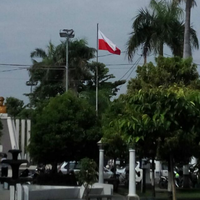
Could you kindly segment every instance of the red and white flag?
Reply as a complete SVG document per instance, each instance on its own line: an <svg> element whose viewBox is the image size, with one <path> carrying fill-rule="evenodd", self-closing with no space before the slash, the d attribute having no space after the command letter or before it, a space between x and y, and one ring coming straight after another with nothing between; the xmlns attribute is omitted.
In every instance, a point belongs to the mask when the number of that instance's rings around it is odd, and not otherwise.
<svg viewBox="0 0 200 200"><path fill-rule="evenodd" d="M111 42L113 41L110 41L99 29L98 32L98 46L99 50L106 50L113 54L115 54L120 55L121 53L120 49L116 47L116 45Z"/></svg>

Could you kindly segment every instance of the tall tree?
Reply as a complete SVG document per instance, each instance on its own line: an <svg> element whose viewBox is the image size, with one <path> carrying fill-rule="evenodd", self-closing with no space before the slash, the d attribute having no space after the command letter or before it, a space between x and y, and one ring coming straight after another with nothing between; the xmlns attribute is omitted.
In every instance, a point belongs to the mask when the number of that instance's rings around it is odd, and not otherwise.
<svg viewBox="0 0 200 200"><path fill-rule="evenodd" d="M123 132L120 129L120 124L118 120L119 116L123 115L124 110L124 106L122 102L115 100L114 100L106 110L103 115L102 120L102 125L103 135L102 142L105 143L105 148L104 146L105 151L105 155L109 158L114 160L114 172L116 168L116 159L119 158L124 160L128 160L128 146L126 142L122 136ZM112 121L115 120L113 124Z"/></svg>
<svg viewBox="0 0 200 200"><path fill-rule="evenodd" d="M130 61L134 54L141 45L142 53L144 57L144 63L146 63L146 59L148 54L152 51L159 54L159 55L163 55L163 45L166 44L171 49L173 54L177 56L182 56L182 48L184 40L184 24L181 20L182 9L176 4L169 2L161 0L162 1L151 0L150 6L151 10L146 8L147 9L141 9L138 14L134 19L133 26L132 24L133 31L127 43L127 51ZM199 48L198 40L195 31L191 28L190 30L192 39L191 40L192 46L195 48Z"/></svg>
<svg viewBox="0 0 200 200"><path fill-rule="evenodd" d="M8 97L7 99L6 97L6 101L7 111L8 115L12 117L17 117L20 113L20 111L21 113L23 109L24 111L24 103L23 101L13 97Z"/></svg>
<svg viewBox="0 0 200 200"><path fill-rule="evenodd" d="M107 90L109 94L109 98L111 98L113 96L117 95L118 90L119 92L119 87L127 81L124 80L110 81L116 77L114 75L109 73L109 69L105 66L105 64L97 62L92 62L91 64L90 62L88 66L91 72L91 76L90 76L88 81L86 83L86 90L95 90L96 88L96 66L98 69L98 84L99 90Z"/></svg>
<svg viewBox="0 0 200 200"><path fill-rule="evenodd" d="M174 113L174 117L181 123L192 123L197 125L196 128L198 128L198 124L195 120L196 117L190 117L194 122L187 122L187 115L179 115L179 112L191 112L192 116L192 104L189 102L195 102L196 107L193 109L195 113L198 113L199 105L199 95L198 90L196 96L193 92L193 98L185 98L184 94L181 89L181 87L189 87L192 92L194 88L199 90L199 76L196 65L192 63L192 59L182 59L178 57L170 58L158 57L156 60L157 65L155 66L151 63L144 66L139 66L137 69L137 76L128 83L128 91L124 98L120 97L118 103L113 102L115 108L114 111L110 110L109 118L107 118L107 123L109 126L105 128L108 133L109 129L113 136L117 133L121 133L123 138L125 137L123 133L127 133L126 141L131 142L131 140L136 141L139 146L141 146L140 153L147 156L152 157L156 155L158 147L161 144L159 138L163 136L165 128L169 125L173 128L176 126L171 126L175 119L168 123L171 119L170 117L165 118L164 115L170 115ZM174 139L178 143L177 137L168 131L165 136L172 136L172 139L168 138L171 143ZM185 134L189 133L188 127L179 126L177 124L177 135L180 127L182 127ZM169 90L169 87L175 88L180 86L180 90ZM188 151L189 155L184 158L188 158L192 153ZM176 110L177 106L180 106L178 111ZM115 118L111 117L114 112ZM195 135L197 141L199 136ZM190 138L193 138L194 131ZM178 156L173 155L177 160ZM168 140L163 140L163 144ZM163 109L167 109L164 111L160 111ZM167 152L167 150L163 150L163 152ZM159 101L159 96L162 97ZM177 146L175 143L173 147ZM128 106L126 108L126 102ZM187 104L187 103L189 103L189 108ZM184 111L185 108L188 111ZM161 158L164 158L163 154ZM186 89L185 91L190 90ZM194 144L194 146L198 146Z"/></svg>
<svg viewBox="0 0 200 200"><path fill-rule="evenodd" d="M98 153L98 149L97 144L101 137L101 133L98 119L96 118L96 114L94 109L89 104L86 100L82 98L78 98L75 94L69 91L69 92L63 94L50 99L49 103L42 108L44 109L36 108L34 121L32 130L32 134L29 147L28 147L32 158L35 162L47 164L48 163L52 164L56 170L57 163L64 160L68 161L75 160L79 160L85 157L96 158Z"/></svg>
<svg viewBox="0 0 200 200"><path fill-rule="evenodd" d="M40 84L35 87L32 95L30 96L34 104L41 100L48 99L55 96L59 94L63 94L65 91L65 74L66 52L66 42L61 42L61 44L55 47L50 41L46 51L42 49L36 49L31 53L31 57L33 61L33 65L30 70L30 81L38 82ZM88 60L94 57L95 49L87 46L87 42L82 39L80 40L69 41L69 84L70 88L75 91L79 91L85 81L85 75L89 73L89 71L87 68L87 64ZM35 58L41 58L38 62Z"/></svg>
<svg viewBox="0 0 200 200"><path fill-rule="evenodd" d="M88 47L88 44L86 40L82 39L78 40L76 40L69 42L69 48L68 46L69 52L69 88L70 88L76 92L78 92L82 91L83 86L87 80L87 78L90 74L90 71L88 67L88 61L93 58L94 58L94 54L96 50L94 48ZM60 61L66 61L66 42L61 42L61 44L57 46L57 53Z"/></svg>
<svg viewBox="0 0 200 200"><path fill-rule="evenodd" d="M99 114L103 113L109 104L112 97L117 95L118 90L119 92L119 87L127 81L123 80L112 81L115 77L114 75L109 73L109 69L102 63L93 62L88 64L88 67L91 73L87 76L87 79L82 89L81 95L83 95L90 101L91 105L95 106L96 102L96 67L98 67L98 100Z"/></svg>
<svg viewBox="0 0 200 200"><path fill-rule="evenodd" d="M193 156L196 150L194 147L198 147L199 139L198 133L200 129L199 124L200 114L199 100L200 95L199 91L195 91L185 88L180 88L176 86L173 86L167 89L161 87L149 89L143 89L120 97L123 104L124 113L120 116L116 116L110 124L119 123L120 131L125 134L128 142L136 142L136 145L140 147L143 151L144 155L153 159L157 155L162 159L171 162L172 167L174 163L179 162L188 163L191 156ZM196 96L196 101L190 97L194 96L194 92Z"/></svg>
<svg viewBox="0 0 200 200"><path fill-rule="evenodd" d="M192 56L191 47L191 38L190 33L191 35L190 31L191 29L190 25L191 17L191 7L196 4L195 0L173 0L176 4L177 2L180 3L181 1L185 1L186 6L185 7L185 22L184 39L183 56L183 58L191 57Z"/></svg>
<svg viewBox="0 0 200 200"><path fill-rule="evenodd" d="M149 63L144 66L138 66L136 72L137 72L136 77L130 80L127 87L128 87L128 92L132 92L137 91L141 89L148 88L160 87L161 86L166 88L174 84L181 85L179 86L184 85L191 88L200 89L200 84L199 75L197 69L197 65L193 63L191 58L184 60L182 58L178 57L168 58L163 57L159 56L161 57L156 58L156 65L152 64L154 63Z"/></svg>

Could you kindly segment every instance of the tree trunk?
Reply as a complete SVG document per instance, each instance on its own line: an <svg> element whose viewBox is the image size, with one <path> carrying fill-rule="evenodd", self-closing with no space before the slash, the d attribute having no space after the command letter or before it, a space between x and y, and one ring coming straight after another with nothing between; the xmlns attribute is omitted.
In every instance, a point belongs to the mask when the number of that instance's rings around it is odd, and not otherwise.
<svg viewBox="0 0 200 200"><path fill-rule="evenodd" d="M143 168L143 172L142 183L142 193L145 193L146 191L146 170L147 169Z"/></svg>
<svg viewBox="0 0 200 200"><path fill-rule="evenodd" d="M152 157L152 193L153 197L157 196L155 194L155 167L154 163L155 159L156 158Z"/></svg>
<svg viewBox="0 0 200 200"><path fill-rule="evenodd" d="M170 166L171 170L172 174L171 172L171 178L172 192L172 199L175 200L176 200L176 190L174 182L174 175L173 171L174 167L173 162L173 157L174 156L170 155L170 164L171 168Z"/></svg>
<svg viewBox="0 0 200 200"><path fill-rule="evenodd" d="M192 56L191 50L190 37L190 21L191 11L191 7L192 1L190 0L186 0L186 6L185 10L186 14L185 19L185 24L184 39L184 45L183 54L183 58L187 58Z"/></svg>
<svg viewBox="0 0 200 200"><path fill-rule="evenodd" d="M114 165L112 169L111 167L111 170L114 174L115 179L116 177L116 162L117 158L114 158Z"/></svg>
<svg viewBox="0 0 200 200"><path fill-rule="evenodd" d="M163 56L163 42L160 43L159 52L159 56Z"/></svg>
<svg viewBox="0 0 200 200"><path fill-rule="evenodd" d="M57 173L57 162L53 162L55 163L52 163L52 172L53 174Z"/></svg>
<svg viewBox="0 0 200 200"><path fill-rule="evenodd" d="M168 199L171 200L172 200L172 184L171 186L172 180L171 182L172 175L173 171L172 173L173 170L171 169L170 158L168 161Z"/></svg>
<svg viewBox="0 0 200 200"><path fill-rule="evenodd" d="M147 62L147 56L148 48L145 48L143 53L144 61L144 66Z"/></svg>
<svg viewBox="0 0 200 200"><path fill-rule="evenodd" d="M183 188L190 188L189 172L189 166L188 165L184 165L183 168Z"/></svg>

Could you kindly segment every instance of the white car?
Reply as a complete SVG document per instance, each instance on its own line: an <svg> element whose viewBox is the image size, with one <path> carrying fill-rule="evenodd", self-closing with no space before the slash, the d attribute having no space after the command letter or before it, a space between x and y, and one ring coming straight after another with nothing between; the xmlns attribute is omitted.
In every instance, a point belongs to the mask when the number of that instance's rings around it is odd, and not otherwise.
<svg viewBox="0 0 200 200"><path fill-rule="evenodd" d="M74 161L66 162L65 161L58 166L58 172L61 172L63 174L67 174L72 171L75 173L79 171L80 171L80 166L79 162Z"/></svg>
<svg viewBox="0 0 200 200"><path fill-rule="evenodd" d="M129 166L127 166L123 168L118 168L116 171L116 172L119 176L119 182L122 184L127 182L127 179L130 177L127 177L127 173ZM136 178L136 183L137 183L141 182L143 174L143 171L140 167L139 169L139 163L137 160L135 168Z"/></svg>
<svg viewBox="0 0 200 200"><path fill-rule="evenodd" d="M77 173L79 172L81 167L79 162L74 161L66 162L64 160L63 164L62 162L58 168L58 172L62 173L63 174L68 174L71 171L75 172L73 173ZM104 179L108 179L113 177L114 175L114 173L110 170L105 167L104 168ZM69 162L69 166L68 164ZM69 168L69 172L68 171Z"/></svg>

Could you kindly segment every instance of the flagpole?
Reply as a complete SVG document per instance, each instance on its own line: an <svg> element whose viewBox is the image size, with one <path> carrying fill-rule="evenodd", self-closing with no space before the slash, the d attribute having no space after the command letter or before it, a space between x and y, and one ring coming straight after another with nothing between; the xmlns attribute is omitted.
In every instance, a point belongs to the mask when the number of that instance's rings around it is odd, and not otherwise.
<svg viewBox="0 0 200 200"><path fill-rule="evenodd" d="M98 78L98 48L99 50L98 37L99 25L97 22L97 53L96 60L97 64L96 67L96 114L98 117L98 87L99 83Z"/></svg>

